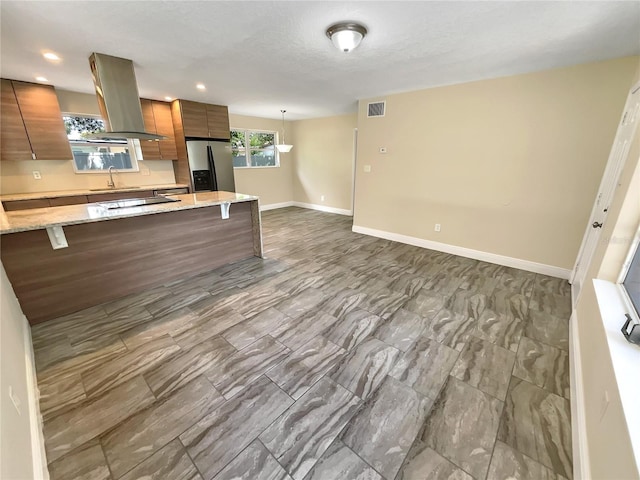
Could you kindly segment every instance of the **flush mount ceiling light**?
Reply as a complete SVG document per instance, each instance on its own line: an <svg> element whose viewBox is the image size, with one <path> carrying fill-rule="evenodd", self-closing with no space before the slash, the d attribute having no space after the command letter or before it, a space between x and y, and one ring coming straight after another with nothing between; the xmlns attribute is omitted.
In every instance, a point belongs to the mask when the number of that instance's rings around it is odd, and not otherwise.
<svg viewBox="0 0 640 480"><path fill-rule="evenodd" d="M200 83L199 82L196 86L197 89L201 90L205 90L206 88L206 86L204 84Z"/></svg>
<svg viewBox="0 0 640 480"><path fill-rule="evenodd" d="M292 149L293 145L285 143L285 125L284 116L286 112L286 110L281 110L282 115L283 133L282 139L282 143L276 145L277 150L282 153L288 153Z"/></svg>
<svg viewBox="0 0 640 480"><path fill-rule="evenodd" d="M358 46L367 33L367 29L363 26L357 23L349 22L342 22L332 25L327 29L326 34L332 41L336 48L344 52L349 52Z"/></svg>

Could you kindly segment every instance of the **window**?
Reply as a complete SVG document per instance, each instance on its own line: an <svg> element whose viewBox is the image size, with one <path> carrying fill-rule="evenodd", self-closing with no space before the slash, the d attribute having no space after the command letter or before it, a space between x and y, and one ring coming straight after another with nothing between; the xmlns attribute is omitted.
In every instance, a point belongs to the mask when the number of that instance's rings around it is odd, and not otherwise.
<svg viewBox="0 0 640 480"><path fill-rule="evenodd" d="M105 132L104 121L98 117L83 115L64 114L63 119L74 158L74 169L76 173L98 173L106 171L112 166L119 171L138 171L138 167L135 152L136 147L132 140L127 141L121 140L106 141L86 138L89 134Z"/></svg>
<svg viewBox="0 0 640 480"><path fill-rule="evenodd" d="M635 309L637 317L640 317L640 231L639 231L633 244L629 258L625 265L627 269L623 274L623 278L621 283L630 301L631 306Z"/></svg>
<svg viewBox="0 0 640 480"><path fill-rule="evenodd" d="M279 157L275 145L277 141L277 132L269 131L247 130L239 130L235 129L231 131L231 139L232 155L234 168L261 167L279 167Z"/></svg>

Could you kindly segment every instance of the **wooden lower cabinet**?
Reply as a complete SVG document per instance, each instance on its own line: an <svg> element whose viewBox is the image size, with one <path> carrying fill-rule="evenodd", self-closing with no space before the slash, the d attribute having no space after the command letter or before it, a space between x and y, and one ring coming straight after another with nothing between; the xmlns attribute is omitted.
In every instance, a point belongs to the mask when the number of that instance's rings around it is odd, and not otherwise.
<svg viewBox="0 0 640 480"><path fill-rule="evenodd" d="M3 206L5 211L14 211L31 209L42 208L46 208L50 206L49 199L29 199L27 200L7 201L3 202Z"/></svg>
<svg viewBox="0 0 640 480"><path fill-rule="evenodd" d="M143 198L150 197L154 196L154 190L137 190L136 191L118 192L113 192L97 194L92 194L87 196L88 200L88 203L94 203L103 201L116 200L128 199L135 198Z"/></svg>
<svg viewBox="0 0 640 480"><path fill-rule="evenodd" d="M78 195L76 196L71 196L51 198L49 199L49 203L51 207L60 206L75 205L80 204L84 204L88 203L88 199L86 195Z"/></svg>

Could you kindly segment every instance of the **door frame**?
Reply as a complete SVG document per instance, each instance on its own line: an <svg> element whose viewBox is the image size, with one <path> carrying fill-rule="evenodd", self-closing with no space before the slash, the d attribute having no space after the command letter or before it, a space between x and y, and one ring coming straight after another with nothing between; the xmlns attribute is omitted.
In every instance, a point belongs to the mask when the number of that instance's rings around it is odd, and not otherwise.
<svg viewBox="0 0 640 480"><path fill-rule="evenodd" d="M629 90L607 162L589 218L577 257L569 281L572 285L572 304L576 306L588 270L594 255L602 230L602 226L606 221L609 209L618 185L619 179L626 162L635 131L635 124L640 118L640 81ZM628 139L619 145L626 135L630 135ZM600 227L593 226L600 223Z"/></svg>

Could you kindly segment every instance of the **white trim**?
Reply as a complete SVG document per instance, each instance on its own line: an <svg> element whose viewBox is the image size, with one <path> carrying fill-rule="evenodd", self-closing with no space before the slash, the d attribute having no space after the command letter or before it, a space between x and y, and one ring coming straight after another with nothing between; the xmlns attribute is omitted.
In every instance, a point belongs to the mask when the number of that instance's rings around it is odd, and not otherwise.
<svg viewBox="0 0 640 480"><path fill-rule="evenodd" d="M624 322L626 310L619 285L600 279L593 279L593 283L612 365L626 423L632 451L633 451L636 467L640 472L640 411L636 402L640 396L640 385L635 374L640 360L640 350L637 346L627 342L621 332L621 328Z"/></svg>
<svg viewBox="0 0 640 480"><path fill-rule="evenodd" d="M41 480L49 480L49 473L47 467L46 455L43 430L43 424L39 406L39 392L35 372L35 361L30 326L25 316L23 314L24 348L25 352L26 380L31 437L31 444L34 479Z"/></svg>
<svg viewBox="0 0 640 480"><path fill-rule="evenodd" d="M591 478L590 467L588 460L588 447L586 433L586 423L583 379L578 324L576 311L573 310L570 320L570 335L569 339L570 363L570 378L572 433L573 465L573 477L577 479L582 479L587 480Z"/></svg>
<svg viewBox="0 0 640 480"><path fill-rule="evenodd" d="M294 202L290 201L287 202L275 203L272 204L260 205L260 211L265 211L282 208L294 206Z"/></svg>
<svg viewBox="0 0 640 480"><path fill-rule="evenodd" d="M343 209L321 205L304 203L300 202L293 201L293 206L320 211L348 216L352 216L353 214L352 210Z"/></svg>
<svg viewBox="0 0 640 480"><path fill-rule="evenodd" d="M563 279L568 279L571 273L571 270L516 258L501 255L433 241L375 229L353 225L352 230L354 232L425 248L488 262L542 274Z"/></svg>

